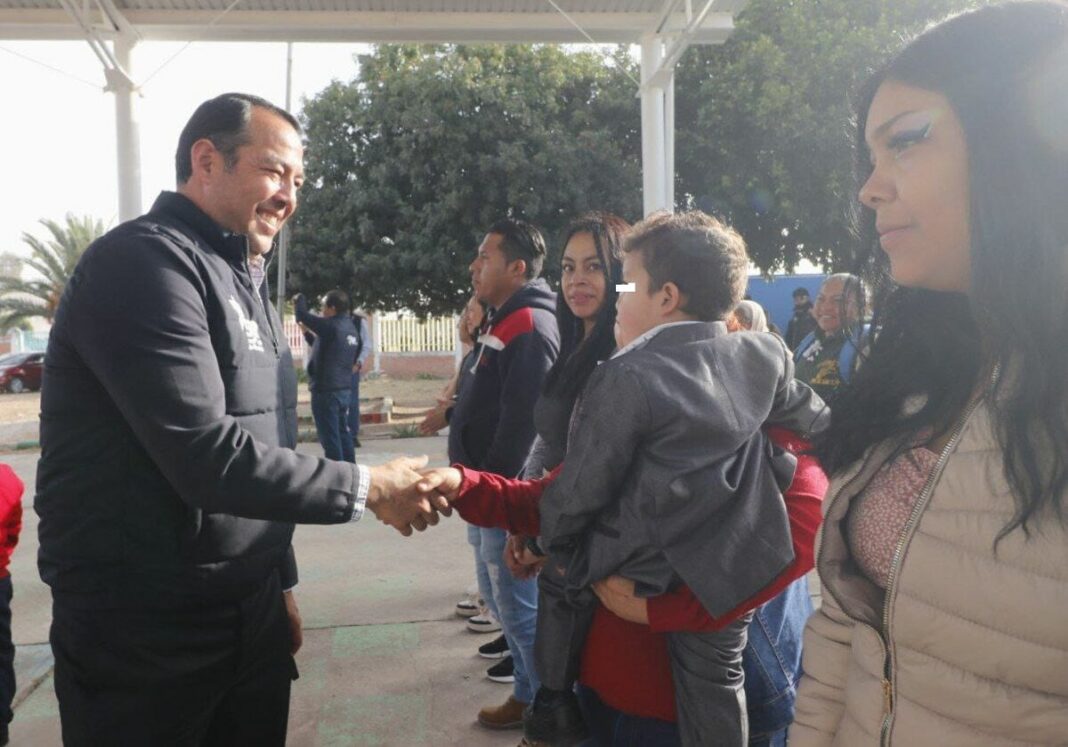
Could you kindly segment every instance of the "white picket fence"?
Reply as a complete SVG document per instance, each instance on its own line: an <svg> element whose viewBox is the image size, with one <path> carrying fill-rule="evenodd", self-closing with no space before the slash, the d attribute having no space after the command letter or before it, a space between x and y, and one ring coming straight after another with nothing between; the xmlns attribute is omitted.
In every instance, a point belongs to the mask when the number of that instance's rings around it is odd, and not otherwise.
<svg viewBox="0 0 1068 747"><path fill-rule="evenodd" d="M376 373L380 370L383 357L396 356L400 357L413 356L453 356L458 364L463 352L456 329L457 316L443 316L421 319L393 314L370 315L369 324L372 339L370 339L372 360L370 364ZM299 326L292 318L287 318L284 323L286 336L295 359L303 358L306 344Z"/></svg>
<svg viewBox="0 0 1068 747"><path fill-rule="evenodd" d="M379 340L377 349L383 353L452 353L456 346L456 317L448 316L424 318L383 318L378 321Z"/></svg>

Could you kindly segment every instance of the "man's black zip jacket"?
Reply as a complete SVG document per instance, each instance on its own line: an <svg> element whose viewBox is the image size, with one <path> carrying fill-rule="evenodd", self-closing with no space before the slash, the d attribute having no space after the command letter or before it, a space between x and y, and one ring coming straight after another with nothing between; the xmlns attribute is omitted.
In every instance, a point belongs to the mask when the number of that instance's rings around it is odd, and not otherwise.
<svg viewBox="0 0 1068 747"><path fill-rule="evenodd" d="M39 570L57 600L86 607L181 608L230 602L249 594L278 570L284 589L297 583L291 544L293 523L340 523L351 519L360 476L354 465L297 454L296 380L290 350L264 284L257 293L247 268L248 237L226 233L185 196L164 192L147 215L116 228L90 246L77 265L59 304L47 349L41 403L41 447L35 508L40 517Z"/></svg>

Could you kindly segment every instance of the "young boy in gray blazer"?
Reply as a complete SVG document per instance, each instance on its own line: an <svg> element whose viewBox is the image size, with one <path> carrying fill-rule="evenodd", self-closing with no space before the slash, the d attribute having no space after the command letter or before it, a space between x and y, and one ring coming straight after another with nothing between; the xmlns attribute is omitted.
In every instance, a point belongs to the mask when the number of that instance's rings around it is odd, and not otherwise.
<svg viewBox="0 0 1068 747"><path fill-rule="evenodd" d="M794 559L789 524L781 493L790 483L796 463L791 455L773 449L761 428L777 424L807 435L823 429L827 415L823 402L804 384L794 380L792 357L779 337L757 333L728 334L724 320L744 295L749 262L743 240L736 232L701 212L655 216L637 225L624 246L623 277L633 290L619 293L616 328L617 353L594 372L574 411L563 470L540 499L541 546L551 557L540 575L538 621L535 654L542 687L528 711L524 726L527 740L558 745L574 744L584 733L572 690L596 600L589 588L595 582L616 574L634 581L639 596L656 596L685 583L714 618L722 616L769 585ZM751 613L712 633L670 633L668 639L682 740L685 745L746 745L747 729L741 660Z"/></svg>

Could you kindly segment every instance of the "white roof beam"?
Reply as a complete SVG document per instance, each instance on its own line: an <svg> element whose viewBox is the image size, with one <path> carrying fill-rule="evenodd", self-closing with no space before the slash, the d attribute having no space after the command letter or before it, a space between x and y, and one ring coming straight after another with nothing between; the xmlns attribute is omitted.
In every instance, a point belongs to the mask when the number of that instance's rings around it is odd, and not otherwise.
<svg viewBox="0 0 1068 747"><path fill-rule="evenodd" d="M325 11L305 12L240 10L240 6L209 26L218 11L174 10L125 10L124 18L143 40L192 41L235 41L473 43L584 43L588 41L561 15L550 13ZM609 12L605 13L579 12L568 15L600 44L639 43L643 34L660 22L660 13ZM0 38L45 39L75 39L83 36L62 11L43 9L10 9L0 14ZM709 13L701 26L693 31L691 43L723 43L734 29L731 13ZM120 31L109 26L97 30L102 39L111 38Z"/></svg>
<svg viewBox="0 0 1068 747"><path fill-rule="evenodd" d="M670 45L665 52L657 68L643 82L643 86L664 87L669 83L674 74L674 69L682 55L694 40L695 35L709 15L716 0L705 0L705 4L701 9L690 21L686 27Z"/></svg>

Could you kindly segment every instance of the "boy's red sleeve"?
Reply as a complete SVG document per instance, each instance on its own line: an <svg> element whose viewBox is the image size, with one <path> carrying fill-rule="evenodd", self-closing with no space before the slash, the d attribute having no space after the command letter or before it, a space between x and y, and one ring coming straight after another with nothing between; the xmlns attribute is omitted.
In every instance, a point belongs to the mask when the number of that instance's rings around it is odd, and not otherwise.
<svg viewBox="0 0 1068 747"><path fill-rule="evenodd" d="M494 473L477 471L458 465L453 465L463 474L458 498L451 504L466 521L475 525L492 528L503 528L515 534L538 536L540 532L540 525L538 504L545 489L559 474L559 467L547 476L536 480L523 480L506 478Z"/></svg>
<svg viewBox="0 0 1068 747"><path fill-rule="evenodd" d="M814 565L814 541L821 519L821 505L828 486L827 478L815 457L799 454L797 469L791 484L783 496L790 524L795 559L770 585L726 614L717 618L711 617L686 585L672 592L647 599L650 628L656 632L684 631L689 632L705 632L718 630L778 595L791 583L811 570ZM808 450L809 444L784 428L768 428L768 435L774 443L795 453Z"/></svg>

